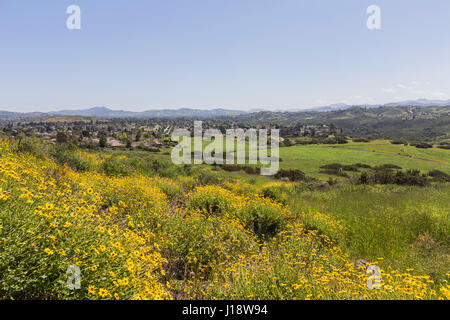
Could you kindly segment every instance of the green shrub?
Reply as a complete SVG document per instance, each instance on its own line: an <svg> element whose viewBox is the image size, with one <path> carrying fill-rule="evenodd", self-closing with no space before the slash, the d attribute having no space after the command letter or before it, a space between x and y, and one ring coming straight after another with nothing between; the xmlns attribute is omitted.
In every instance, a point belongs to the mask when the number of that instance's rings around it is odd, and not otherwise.
<svg viewBox="0 0 450 320"><path fill-rule="evenodd" d="M197 176L198 184L201 185L217 185L221 183L220 179L217 175L210 172L205 171L201 171L199 175Z"/></svg>
<svg viewBox="0 0 450 320"><path fill-rule="evenodd" d="M394 140L390 142L392 143L391 144L399 145L402 144L406 146L408 145L408 142L405 140Z"/></svg>
<svg viewBox="0 0 450 320"><path fill-rule="evenodd" d="M374 174L370 175L366 173L362 173L358 181L361 184L367 184L371 183L378 184L389 184L408 185L425 186L429 183L426 175L421 174L419 170L414 170L400 171L394 172L391 170L377 170Z"/></svg>
<svg viewBox="0 0 450 320"><path fill-rule="evenodd" d="M19 141L19 142L17 146L17 152L22 153L26 153L30 154L39 158L44 158L45 156L44 152L43 151L43 146L39 139L28 138L24 138Z"/></svg>
<svg viewBox="0 0 450 320"><path fill-rule="evenodd" d="M428 173L429 176L434 178L437 181L450 182L450 175L447 174L439 170L433 170Z"/></svg>
<svg viewBox="0 0 450 320"><path fill-rule="evenodd" d="M93 168L93 166L88 160L84 159L77 154L76 153L72 146L64 144L55 145L50 152L55 159L57 163L63 166L66 165L77 171L91 171Z"/></svg>
<svg viewBox="0 0 450 320"><path fill-rule="evenodd" d="M300 170L296 169L280 169L275 176L275 178L279 179L284 178L289 178L290 181L308 181L311 179L307 177L305 173Z"/></svg>
<svg viewBox="0 0 450 320"><path fill-rule="evenodd" d="M320 173L330 175L334 175L347 178L350 177L344 172L343 168L338 168L340 169L329 169L321 170Z"/></svg>
<svg viewBox="0 0 450 320"><path fill-rule="evenodd" d="M357 166L355 167L369 169L373 168L371 166L367 164L358 163L354 165Z"/></svg>
<svg viewBox="0 0 450 320"><path fill-rule="evenodd" d="M423 142L419 142L421 143L411 144L411 145L416 147L417 148L427 149L428 148L433 148L433 145L428 143Z"/></svg>
<svg viewBox="0 0 450 320"><path fill-rule="evenodd" d="M106 158L101 165L101 169L100 170L104 173L109 176L125 176L130 175L132 171L129 165L126 161L115 158Z"/></svg>
<svg viewBox="0 0 450 320"><path fill-rule="evenodd" d="M355 172L359 171L359 167L355 165L344 165L342 168L343 171L350 171Z"/></svg>
<svg viewBox="0 0 450 320"><path fill-rule="evenodd" d="M194 192L190 197L187 204L188 208L190 209L203 211L209 215L220 215L231 211L232 205L232 200L228 198L226 194L211 193L203 192Z"/></svg>
<svg viewBox="0 0 450 320"><path fill-rule="evenodd" d="M258 202L253 202L242 210L240 213L241 218L245 221L247 227L252 230L260 239L269 239L273 237L280 232L283 228L285 224L284 218L281 212L275 208Z"/></svg>
<svg viewBox="0 0 450 320"><path fill-rule="evenodd" d="M428 183L427 176L423 174L421 174L419 170L414 169L412 170L408 170L404 172L402 171L397 171L396 175L395 176L395 183L401 185L409 185L426 186Z"/></svg>
<svg viewBox="0 0 450 320"><path fill-rule="evenodd" d="M206 280L210 278L211 274L217 269L219 264L224 261L231 261L239 256L257 248L252 238L246 233L244 228L231 224L227 224L220 220L212 218L207 220L196 217L188 217L184 218L174 215L169 218L167 222L163 224L162 229L165 233L165 241L163 245L163 249L165 253L165 257L168 261L167 268L167 276L171 278L193 280L191 279L201 277Z"/></svg>
<svg viewBox="0 0 450 320"><path fill-rule="evenodd" d="M396 169L400 170L403 168L397 165L391 164L384 164L376 167L374 167L374 170L384 170L388 169L386 170Z"/></svg>
<svg viewBox="0 0 450 320"><path fill-rule="evenodd" d="M175 200L183 196L184 191L183 187L176 184L170 183L161 183L157 185L157 187L162 190L169 200Z"/></svg>
<svg viewBox="0 0 450 320"><path fill-rule="evenodd" d="M267 187L264 187L261 192L261 195L266 198L271 199L281 204L285 205L286 203L286 197L285 195L282 191L280 187L276 186L271 186Z"/></svg>
<svg viewBox="0 0 450 320"><path fill-rule="evenodd" d="M336 163L331 163L333 164L329 164L320 166L321 169L326 169L337 170L342 168L343 166L342 164Z"/></svg>

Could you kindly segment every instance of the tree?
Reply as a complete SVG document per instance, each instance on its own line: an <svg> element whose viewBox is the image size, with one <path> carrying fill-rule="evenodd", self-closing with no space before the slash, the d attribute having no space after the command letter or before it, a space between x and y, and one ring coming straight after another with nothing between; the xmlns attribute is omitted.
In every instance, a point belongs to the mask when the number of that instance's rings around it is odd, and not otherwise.
<svg viewBox="0 0 450 320"><path fill-rule="evenodd" d="M99 140L99 147L101 148L105 148L107 144L107 140L106 135L102 135L104 134L100 135Z"/></svg>
<svg viewBox="0 0 450 320"><path fill-rule="evenodd" d="M330 131L330 134L333 135L336 133L336 129L337 129L334 123L331 123L329 127Z"/></svg>
<svg viewBox="0 0 450 320"><path fill-rule="evenodd" d="M135 139L136 142L139 142L141 140L141 136L142 134L140 128L137 132Z"/></svg>
<svg viewBox="0 0 450 320"><path fill-rule="evenodd" d="M57 144L58 143L66 143L67 141L67 137L65 133L61 131L58 131L56 137Z"/></svg>

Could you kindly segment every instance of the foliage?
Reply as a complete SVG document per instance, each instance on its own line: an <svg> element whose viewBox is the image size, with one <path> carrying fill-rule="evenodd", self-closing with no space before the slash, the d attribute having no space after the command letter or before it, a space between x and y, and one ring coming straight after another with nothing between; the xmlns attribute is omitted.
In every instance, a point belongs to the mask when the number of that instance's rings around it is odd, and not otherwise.
<svg viewBox="0 0 450 320"><path fill-rule="evenodd" d="M252 201L251 203L240 211L239 216L244 220L247 227L251 230L259 237L263 239L268 239L272 238L276 235L282 230L285 223L282 210L280 208L273 204L261 201Z"/></svg>
<svg viewBox="0 0 450 320"><path fill-rule="evenodd" d="M361 174L359 181L362 184L372 183L375 184L388 184L409 185L426 186L429 182L425 174L421 174L419 170L410 170L402 171L398 170L395 174L392 170L376 170L374 174L369 175L366 173Z"/></svg>
<svg viewBox="0 0 450 320"><path fill-rule="evenodd" d="M36 156L31 152L17 150L16 144L0 139L0 297L7 299L381 299L449 299L450 288L447 283L449 222L448 215L448 186L406 187L402 186L338 185L322 190L311 189L302 181L298 183L277 181L251 184L227 178L224 172L169 165L159 158L136 151L117 153L103 150L81 151L72 145L62 144L47 146L51 155ZM352 262L357 258L364 258L381 268L383 281L381 290L366 290L367 275ZM68 266L81 267L81 290L71 290L66 286ZM287 172L292 175L304 176L297 171ZM171 178L161 176L173 173Z"/></svg>

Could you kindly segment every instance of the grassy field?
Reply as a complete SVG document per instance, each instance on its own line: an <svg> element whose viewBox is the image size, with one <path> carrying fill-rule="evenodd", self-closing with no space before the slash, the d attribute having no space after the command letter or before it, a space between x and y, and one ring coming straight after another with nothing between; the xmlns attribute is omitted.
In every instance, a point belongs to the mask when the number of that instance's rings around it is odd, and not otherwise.
<svg viewBox="0 0 450 320"><path fill-rule="evenodd" d="M267 177L224 172L216 166L175 166L168 161L167 149L158 153L124 150L81 150L68 145L33 144L25 150L12 142L0 139L0 298L9 299L343 299L450 299L449 204L450 185L435 183L426 187L387 185L354 185L346 181L321 189L306 183L281 182ZM366 287L368 276L363 269L371 264L381 268L381 287L372 291ZM325 146L308 146L309 151L318 153L332 150L325 163L340 162L333 152L367 154L361 151ZM68 266L79 266L82 277L81 290L71 290L66 285ZM309 163L320 157L316 154L309 154ZM284 148L295 155L298 147ZM365 260L362 266L355 263L356 258ZM314 172L320 163L316 163L309 171Z"/></svg>
<svg viewBox="0 0 450 320"><path fill-rule="evenodd" d="M55 123L59 122L62 123L79 122L83 122L88 123L88 122L100 120L99 118L94 117L80 116L72 115L69 115L65 116L52 116L42 117L35 119L29 122L36 123L51 123Z"/></svg>
<svg viewBox="0 0 450 320"><path fill-rule="evenodd" d="M412 146L396 145L387 140L375 140L368 143L359 143L351 142L347 144L339 145L328 145L324 144L306 145L298 145L280 148L280 168L285 169L298 169L303 171L309 176L324 180L326 180L331 176L321 173L320 166L335 163L339 163L345 165L350 165L360 163L375 166L386 164L393 164L399 166L403 169L416 169L420 170L424 173L434 170L439 170L450 174L450 150L446 150L437 148L427 149L420 149ZM170 150L167 149L160 153L155 156L164 160L170 161ZM246 143L246 151L248 156L248 143ZM203 148L209 143L204 142Z"/></svg>
<svg viewBox="0 0 450 320"><path fill-rule="evenodd" d="M418 169L424 172L432 170L440 170L450 174L450 150L436 149L419 149L411 146L393 145L389 141L379 140L368 143L353 143L342 145L308 145L285 147L280 149L280 156L282 159L281 168L292 169L299 169L312 176L317 178L326 179L328 176L320 173L320 166L333 163L338 163L349 165L359 163L367 164L373 166L388 164L398 165L404 169Z"/></svg>
<svg viewBox="0 0 450 320"><path fill-rule="evenodd" d="M363 258L375 261L378 257L383 257L383 264L392 266L399 269L413 268L416 272L430 275L434 280L445 279L450 267L450 197L450 188L448 184L425 188L421 187L382 186L343 186L329 190L314 191L304 190L298 193L290 199L291 208L295 212L299 213L304 222L327 233L345 247L354 259ZM337 232L326 228L314 219L314 212L323 212L332 216L346 227L344 232Z"/></svg>

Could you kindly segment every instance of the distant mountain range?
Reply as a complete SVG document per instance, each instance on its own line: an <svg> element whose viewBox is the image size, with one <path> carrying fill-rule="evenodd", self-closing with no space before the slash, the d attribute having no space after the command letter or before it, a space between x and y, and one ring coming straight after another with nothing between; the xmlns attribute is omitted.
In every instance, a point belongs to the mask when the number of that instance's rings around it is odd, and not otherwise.
<svg viewBox="0 0 450 320"><path fill-rule="evenodd" d="M420 106L424 107L433 106L450 106L450 99L448 100L434 100L422 99L419 99L415 100L411 100L399 102L385 104L384 106L389 106L387 107L395 106L393 107L400 106L415 106L420 107Z"/></svg>
<svg viewBox="0 0 450 320"><path fill-rule="evenodd" d="M80 110L66 110L51 112L49 112L50 115L59 116L65 116L72 115L103 118L179 118L183 117L192 118L197 117L208 118L225 116L238 115L247 113L243 111L239 111L222 109L217 109L205 110L185 108L177 109L167 109L151 110L139 112L126 111L122 110L112 110L105 107L95 107L90 109Z"/></svg>
<svg viewBox="0 0 450 320"><path fill-rule="evenodd" d="M46 113L42 112L35 112L25 113L4 111L0 111L0 120L22 120L35 119L40 117L57 116L75 116L94 117L107 119L120 118L200 118L211 118L243 115L257 112L266 111L264 108L252 109L248 111L221 109L222 108L206 110L186 108L176 109L166 109L150 110L138 112L119 110L114 110L104 107L93 107L95 108L76 110L66 110L54 111ZM368 108L389 107L407 106L420 107L443 106L450 106L450 100L435 100L420 99L416 100L389 103L382 105L350 105L341 103L324 106L305 109L293 109L283 111L285 112L323 112L349 109L355 107L364 107Z"/></svg>
<svg viewBox="0 0 450 320"><path fill-rule="evenodd" d="M311 108L305 109L297 109L294 111L326 111L343 110L348 109L353 107L357 107L376 108L381 106L388 107L408 106L417 107L445 106L450 106L450 100L436 100L420 99L415 100L411 100L381 104L383 105L377 104L371 105L367 104L361 105L351 105L343 103L338 103L330 105Z"/></svg>
<svg viewBox="0 0 450 320"><path fill-rule="evenodd" d="M208 110L184 108L178 109L163 109L138 112L119 110L114 110L104 107L93 107L93 108L77 110L65 110L46 112L48 113L40 112L22 113L18 112L0 111L0 120L25 120L34 119L42 117L70 116L93 117L106 119L123 118L138 118L142 119L151 118L203 118L201 119L218 117L235 116L249 113L245 111L221 109L212 109Z"/></svg>
<svg viewBox="0 0 450 320"><path fill-rule="evenodd" d="M338 110L343 110L351 108L353 106L343 103L335 103L337 104L333 104L325 106L321 106L304 109L296 109L292 111L313 111L322 112Z"/></svg>

